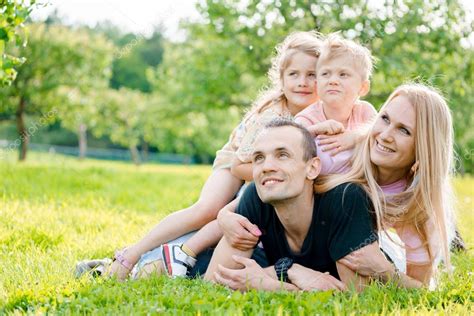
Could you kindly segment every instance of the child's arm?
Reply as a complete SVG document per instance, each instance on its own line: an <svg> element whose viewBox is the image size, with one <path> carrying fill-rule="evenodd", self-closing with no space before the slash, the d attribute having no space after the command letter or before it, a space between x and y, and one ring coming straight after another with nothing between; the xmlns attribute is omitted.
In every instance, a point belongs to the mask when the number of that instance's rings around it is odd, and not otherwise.
<svg viewBox="0 0 474 316"><path fill-rule="evenodd" d="M308 131L315 137L322 134L327 135L334 135L338 134L343 133L345 129L343 124L337 121L330 119L325 121L324 121L307 127Z"/></svg>
<svg viewBox="0 0 474 316"><path fill-rule="evenodd" d="M251 162L247 163L246 162L242 162L239 158L235 157L233 160L231 168L231 173L236 177L243 180L248 181L253 181L252 168L252 164Z"/></svg>
<svg viewBox="0 0 474 316"><path fill-rule="evenodd" d="M357 129L359 130L346 131L342 133L335 135L318 135L316 138L317 146L320 146L323 152L330 151L330 154L333 156L341 152L346 150L353 149L356 145L364 140L368 134L369 130L367 129Z"/></svg>

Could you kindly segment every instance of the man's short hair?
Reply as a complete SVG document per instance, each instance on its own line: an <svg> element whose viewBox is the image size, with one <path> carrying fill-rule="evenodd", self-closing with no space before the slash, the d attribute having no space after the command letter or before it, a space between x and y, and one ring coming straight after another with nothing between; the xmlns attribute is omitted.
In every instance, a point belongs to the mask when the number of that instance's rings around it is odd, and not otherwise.
<svg viewBox="0 0 474 316"><path fill-rule="evenodd" d="M299 130L303 136L302 140L303 156L303 160L306 162L313 158L317 156L317 150L315 142L313 137L306 128L299 124L291 120L287 119L279 118L281 119L274 119L264 126L267 129L283 127L291 126Z"/></svg>

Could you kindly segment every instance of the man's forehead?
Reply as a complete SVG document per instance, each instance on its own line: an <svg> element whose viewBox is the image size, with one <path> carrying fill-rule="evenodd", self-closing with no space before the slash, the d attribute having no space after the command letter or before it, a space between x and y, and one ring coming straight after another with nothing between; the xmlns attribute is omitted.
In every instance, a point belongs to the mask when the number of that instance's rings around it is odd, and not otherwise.
<svg viewBox="0 0 474 316"><path fill-rule="evenodd" d="M283 148L294 149L301 145L301 134L299 130L291 126L285 126L283 127L271 128L263 130L258 136L254 144L254 152L259 151L267 150L268 151L274 150L278 148Z"/></svg>

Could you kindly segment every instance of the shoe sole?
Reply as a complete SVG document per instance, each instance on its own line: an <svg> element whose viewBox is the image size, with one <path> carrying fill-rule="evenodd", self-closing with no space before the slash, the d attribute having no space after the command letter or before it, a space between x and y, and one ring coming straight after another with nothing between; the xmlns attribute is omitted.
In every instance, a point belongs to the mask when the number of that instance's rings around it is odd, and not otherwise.
<svg viewBox="0 0 474 316"><path fill-rule="evenodd" d="M171 259L169 246L168 244L164 244L163 246L162 244L162 252L163 260L165 264L164 265L166 273L170 276L172 276L172 267L170 257Z"/></svg>

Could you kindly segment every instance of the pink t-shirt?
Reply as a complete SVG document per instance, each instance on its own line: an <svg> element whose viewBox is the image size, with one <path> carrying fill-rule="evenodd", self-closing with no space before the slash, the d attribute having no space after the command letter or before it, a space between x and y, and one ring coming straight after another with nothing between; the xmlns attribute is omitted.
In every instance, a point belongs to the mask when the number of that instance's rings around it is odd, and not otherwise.
<svg viewBox="0 0 474 316"><path fill-rule="evenodd" d="M406 249L406 256L407 262L410 262L419 264L430 263L430 258L428 250L426 246L423 246L423 243L414 225L406 225L400 226L391 224L387 226L394 228L396 230L397 234L405 245ZM406 190L407 182L404 178L391 184L380 186L387 199L390 199L390 196L400 193Z"/></svg>
<svg viewBox="0 0 474 316"><path fill-rule="evenodd" d="M323 152L318 145L317 148L317 154L321 161L321 175L346 173L350 168L350 161L354 150L343 151L332 157L328 152ZM364 101L357 101L354 105L345 130L354 130L358 128L362 125L370 122L370 121L377 113L373 106L369 103ZM327 119L324 113L322 101L318 101L305 109L296 115L295 121L305 127L307 127L326 121Z"/></svg>

